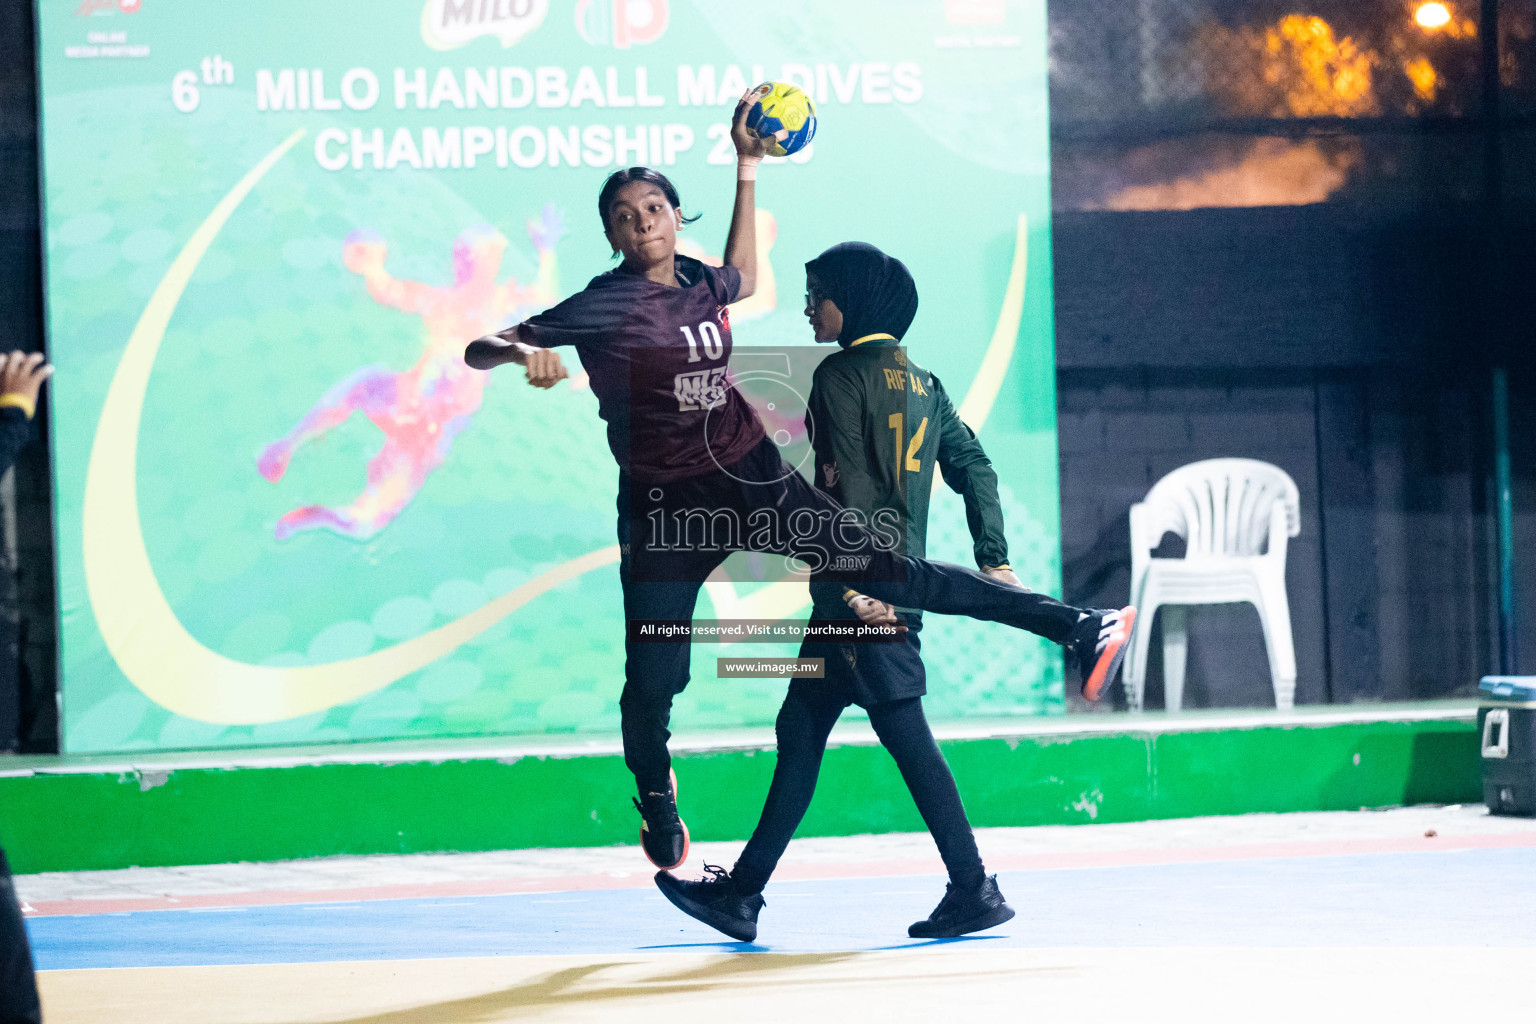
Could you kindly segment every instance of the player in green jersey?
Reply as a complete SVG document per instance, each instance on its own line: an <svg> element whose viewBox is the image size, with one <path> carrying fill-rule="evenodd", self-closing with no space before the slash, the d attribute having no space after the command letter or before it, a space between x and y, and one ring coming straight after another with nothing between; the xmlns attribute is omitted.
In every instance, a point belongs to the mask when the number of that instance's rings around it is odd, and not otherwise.
<svg viewBox="0 0 1536 1024"><path fill-rule="evenodd" d="M995 471L972 431L962 422L938 378L909 360L899 342L916 314L917 289L905 265L870 245L844 242L808 263L807 314L818 342L838 341L843 348L823 361L815 372L807 415L816 461L816 484L847 509L873 519L877 512L895 519L907 555L923 557L934 466L964 499L977 563L987 575L1020 586L1009 566ZM902 611L835 583L812 582L813 620L851 618L906 627L903 640L892 643L846 643L806 640L800 657L823 659L825 678L792 680L776 723L778 762L759 825L731 872L706 864L707 878L690 882L659 871L656 882L670 901L689 914L744 942L755 938L762 890L809 805L829 733L844 708L853 702L865 708L879 739L893 756L946 865L950 880L945 897L928 918L910 926L912 937L950 937L994 927L1014 917L992 876L987 876L955 784L921 708L926 685L919 640L920 612ZM1093 700L1118 668L1135 610L1097 611L1053 603L1071 637L1067 647Z"/></svg>

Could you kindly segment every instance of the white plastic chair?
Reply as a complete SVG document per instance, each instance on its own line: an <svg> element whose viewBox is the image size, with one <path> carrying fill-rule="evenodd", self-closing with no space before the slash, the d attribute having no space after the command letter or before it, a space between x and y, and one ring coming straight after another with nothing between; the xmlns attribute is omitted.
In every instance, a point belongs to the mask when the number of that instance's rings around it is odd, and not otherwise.
<svg viewBox="0 0 1536 1024"><path fill-rule="evenodd" d="M1151 630L1158 607L1163 608L1165 706L1170 712L1181 709L1187 652L1186 607L1194 604L1252 603L1262 622L1277 709L1294 707L1296 664L1284 575L1288 538L1299 535L1299 490L1290 476L1277 467L1257 460L1226 458L1191 463L1164 476L1130 512L1132 571L1131 602L1139 611L1122 676L1130 710L1141 711ZM1184 538L1187 552L1183 558L1153 558L1152 553L1167 532Z"/></svg>

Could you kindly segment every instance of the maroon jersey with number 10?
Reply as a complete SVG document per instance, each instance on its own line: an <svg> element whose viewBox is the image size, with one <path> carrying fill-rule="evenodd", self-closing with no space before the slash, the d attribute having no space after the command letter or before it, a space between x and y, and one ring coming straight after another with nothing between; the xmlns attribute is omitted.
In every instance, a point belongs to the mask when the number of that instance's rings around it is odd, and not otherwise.
<svg viewBox="0 0 1536 1024"><path fill-rule="evenodd" d="M503 333L540 347L574 345L599 403L599 415L606 422L609 444L620 467L641 482L665 482L692 477L731 465L766 436L757 413L730 382L728 366L732 342L727 306L740 296L740 272L733 267L712 267L680 254L674 258L679 287L669 287L618 268L593 278L583 290L524 322L522 334Z"/></svg>

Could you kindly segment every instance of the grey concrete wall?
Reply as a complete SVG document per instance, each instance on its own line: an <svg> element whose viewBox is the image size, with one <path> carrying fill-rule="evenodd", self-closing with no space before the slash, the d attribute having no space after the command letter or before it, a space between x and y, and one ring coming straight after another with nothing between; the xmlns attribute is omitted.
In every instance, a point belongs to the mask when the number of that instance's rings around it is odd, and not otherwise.
<svg viewBox="0 0 1536 1024"><path fill-rule="evenodd" d="M1497 616L1491 481L1490 370L1503 363L1512 373L1517 508L1531 508L1536 495L1536 386L1528 346L1517 345L1519 313L1506 301L1487 318L1476 280L1475 215L1454 209L1410 221L1374 218L1356 208L1315 207L1057 215L1055 237L1064 577L1067 599L1098 606L1124 603L1129 587L1128 509L1166 472L1197 459L1235 455L1273 462L1295 477L1302 497L1302 533L1291 546L1287 570L1299 672L1297 699L1302 702L1411 699L1471 692L1480 676L1497 666ZM1264 705L1272 700L1257 616L1248 608L1208 609L1191 618L1186 706ZM1536 519L1517 521L1518 566L1536 566ZM1536 669L1536 634L1525 616L1521 628L1527 669ZM1509 273L1532 265L1529 249L1505 248ZM1154 655L1147 704L1161 702L1160 659Z"/></svg>

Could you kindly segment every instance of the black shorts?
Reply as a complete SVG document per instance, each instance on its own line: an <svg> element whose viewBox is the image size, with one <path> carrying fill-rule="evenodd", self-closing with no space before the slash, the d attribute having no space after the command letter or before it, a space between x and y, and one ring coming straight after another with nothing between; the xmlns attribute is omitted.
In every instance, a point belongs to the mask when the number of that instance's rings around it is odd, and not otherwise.
<svg viewBox="0 0 1536 1024"><path fill-rule="evenodd" d="M901 642L834 643L823 641L807 641L801 645L800 658L824 658L824 678L799 680L800 684L815 687L842 699L845 705L856 704L865 708L892 701L924 696L926 692L926 670L920 655L920 637L917 630L909 630Z"/></svg>

